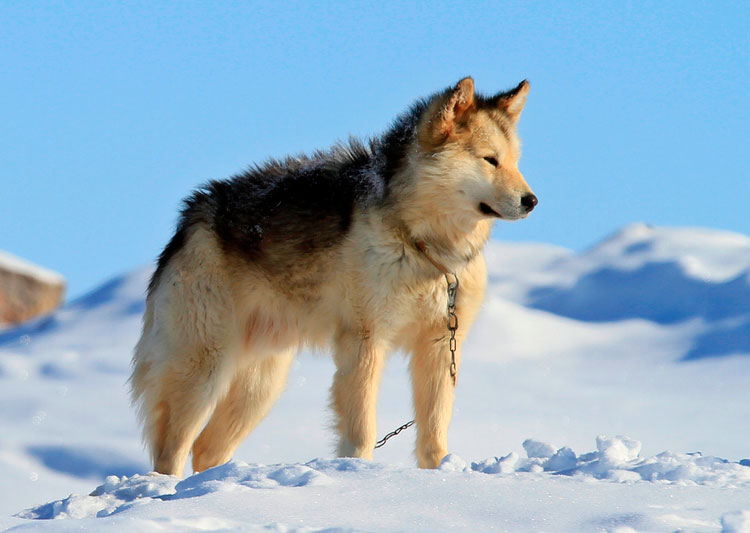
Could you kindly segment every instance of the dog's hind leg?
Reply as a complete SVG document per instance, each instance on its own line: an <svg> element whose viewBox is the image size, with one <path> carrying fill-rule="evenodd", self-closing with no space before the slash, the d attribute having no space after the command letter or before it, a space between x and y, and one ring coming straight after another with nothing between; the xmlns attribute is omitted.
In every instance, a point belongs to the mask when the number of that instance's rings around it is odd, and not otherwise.
<svg viewBox="0 0 750 533"><path fill-rule="evenodd" d="M170 365L162 370L160 377L155 380L155 390L149 391L153 397L145 400L153 406L145 415L145 427L150 429L146 434L152 454L155 472L181 476L191 447L202 425L220 397L226 390L229 381L227 355L221 351L203 347L180 358L179 363Z"/></svg>
<svg viewBox="0 0 750 533"><path fill-rule="evenodd" d="M376 431L376 409L377 391L384 361L385 350L375 345L368 336L348 331L336 336L335 361L337 367L332 388L332 406L337 416L337 428L340 438L338 449L338 456L365 458L371 459L377 436Z"/></svg>
<svg viewBox="0 0 750 533"><path fill-rule="evenodd" d="M193 446L193 471L199 472L228 461L237 447L267 414L284 388L294 353L290 350L280 355L265 358L254 364L239 368L225 397L218 403L212 416Z"/></svg>
<svg viewBox="0 0 750 533"><path fill-rule="evenodd" d="M143 334L134 354L133 393L144 428L144 436L150 449L155 470L166 474L181 475L190 450L206 418L229 388L237 363L241 343L234 318L235 308L229 265L213 230L197 223L185 231L184 242L163 267L159 276L153 279L147 299L147 310Z"/></svg>
<svg viewBox="0 0 750 533"><path fill-rule="evenodd" d="M202 424L220 397L228 389L235 363L232 352L218 343L203 343L194 338L187 342L179 342L174 335L167 339L162 331L155 330L153 306L148 302L144 332L136 348L134 356L134 369L131 379L133 402L138 405L139 418L143 427L144 440L149 448L154 470L164 474L181 475L191 446Z"/></svg>

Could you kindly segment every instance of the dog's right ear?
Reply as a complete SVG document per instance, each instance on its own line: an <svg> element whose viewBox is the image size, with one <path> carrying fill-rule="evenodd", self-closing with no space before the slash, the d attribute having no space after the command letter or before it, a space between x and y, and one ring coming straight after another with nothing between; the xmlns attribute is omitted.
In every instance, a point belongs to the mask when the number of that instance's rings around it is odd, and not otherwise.
<svg viewBox="0 0 750 533"><path fill-rule="evenodd" d="M529 91L529 83L527 80L523 80L517 87L498 96L498 107L506 112L509 117L515 122L517 122L520 116L526 101L527 95Z"/></svg>
<svg viewBox="0 0 750 533"><path fill-rule="evenodd" d="M469 111L473 108L475 103L474 96L474 83L472 77L466 77L459 81L457 85L451 90L446 92L437 104L437 109L433 112L431 117L427 126L430 141L435 144L440 144L454 131L457 125L464 121Z"/></svg>

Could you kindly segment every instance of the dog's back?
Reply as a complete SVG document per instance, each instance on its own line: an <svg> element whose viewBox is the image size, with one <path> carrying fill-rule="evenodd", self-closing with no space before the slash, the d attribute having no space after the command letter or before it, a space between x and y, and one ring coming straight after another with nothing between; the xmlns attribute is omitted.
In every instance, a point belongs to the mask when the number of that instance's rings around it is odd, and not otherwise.
<svg viewBox="0 0 750 533"><path fill-rule="evenodd" d="M340 243L349 230L355 210L381 203L385 192L384 182L378 173L371 171L372 154L369 148L357 141L347 145L340 145L327 152L318 152L312 157L301 156L267 163L230 179L210 182L186 200L176 233L160 257L150 290L155 288L163 270L178 250L182 248L188 235L198 226L208 229L216 234L222 249L236 253L270 272L277 271L291 260L297 261L326 251Z"/></svg>

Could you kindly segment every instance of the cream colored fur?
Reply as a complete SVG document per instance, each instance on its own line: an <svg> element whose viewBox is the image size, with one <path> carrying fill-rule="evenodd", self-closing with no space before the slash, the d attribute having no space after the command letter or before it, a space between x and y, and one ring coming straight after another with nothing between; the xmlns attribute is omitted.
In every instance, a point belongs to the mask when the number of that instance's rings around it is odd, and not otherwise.
<svg viewBox="0 0 750 533"><path fill-rule="evenodd" d="M515 126L507 111L499 118L458 106L452 111L469 115L469 127L451 132L438 148L425 146L424 137L413 145L397 193L407 200L388 210L356 211L351 230L344 241L316 260L314 268L273 277L221 247L211 230L197 225L179 252L171 259L147 302L142 336L135 350L131 384L156 472L180 475L192 449L194 472L226 462L244 437L261 421L283 389L293 355L303 346L332 347L337 370L330 393L339 438L338 455L371 458L377 437L375 408L379 382L387 351L399 348L410 354L417 437L416 454L420 468L435 468L448 451L447 438L455 390L449 373L446 284L443 274L412 245L416 239L429 244L431 254L460 277L457 312L459 318L457 363L460 367L460 347L481 305L486 283L485 263L480 251L489 236L491 220L477 211L477 202L487 202L507 219L520 218L519 197L531 191L516 168L520 151L516 135L506 136L497 125L500 118ZM482 152L490 152L502 162L496 170L481 159ZM419 126L423 131L438 126L430 122Z"/></svg>

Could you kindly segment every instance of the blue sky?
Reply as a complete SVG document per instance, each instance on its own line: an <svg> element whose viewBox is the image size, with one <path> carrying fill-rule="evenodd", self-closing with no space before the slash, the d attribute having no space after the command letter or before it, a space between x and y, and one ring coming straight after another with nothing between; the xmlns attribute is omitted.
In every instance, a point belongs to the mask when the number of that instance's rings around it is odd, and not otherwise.
<svg viewBox="0 0 750 533"><path fill-rule="evenodd" d="M497 224L493 238L545 242L581 250L628 222L713 227L748 233L750 189L747 166L750 149L750 4L742 2L415 2L411 3L303 2L36 2L4 0L0 10L0 248L63 273L69 279L69 296L76 297L106 278L152 261L171 235L181 199L195 186L209 179L226 177L264 158L325 147L352 134L365 137L383 131L393 118L414 100L472 75L480 92L504 90L528 77L533 87L519 128L525 143L521 169L539 197L539 207L527 221Z"/></svg>

